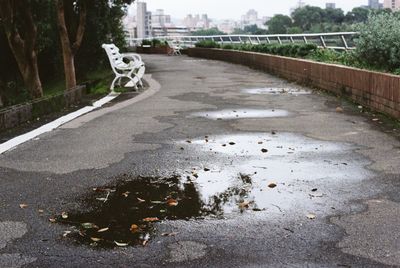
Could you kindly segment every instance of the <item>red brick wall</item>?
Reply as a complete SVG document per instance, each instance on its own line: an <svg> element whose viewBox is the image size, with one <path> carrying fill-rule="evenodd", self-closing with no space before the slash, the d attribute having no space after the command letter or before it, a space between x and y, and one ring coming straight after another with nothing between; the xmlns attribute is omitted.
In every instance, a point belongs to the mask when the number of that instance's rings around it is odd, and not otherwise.
<svg viewBox="0 0 400 268"><path fill-rule="evenodd" d="M220 60L244 65L286 78L287 79L318 88L326 90L339 94L347 95L357 102L372 109L379 111L400 119L400 76L393 75L375 72L337 65L314 62L306 60L250 52L215 49L193 48L188 50L187 54L192 57L197 57L216 60Z"/></svg>

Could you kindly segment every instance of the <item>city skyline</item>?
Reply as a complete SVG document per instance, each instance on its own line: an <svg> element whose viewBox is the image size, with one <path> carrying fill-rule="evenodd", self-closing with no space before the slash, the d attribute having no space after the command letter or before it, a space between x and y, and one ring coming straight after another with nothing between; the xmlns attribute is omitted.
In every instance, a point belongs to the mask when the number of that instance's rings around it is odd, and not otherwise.
<svg viewBox="0 0 400 268"><path fill-rule="evenodd" d="M261 16L272 16L275 14L289 14L291 9L297 5L298 0L282 0L277 3L267 0L267 5L265 0L246 0L246 6L243 6L243 1L231 0L220 0L217 2L214 0L204 0L200 2L196 1L172 0L165 1L153 0L140 0L147 3L148 9L149 10L163 9L175 19L182 19L189 14L208 14L210 18L221 20L228 19L238 19L249 9L256 9ZM310 5L319 6L324 8L326 3L330 2L335 3L337 8L341 8L345 11L348 11L355 7L369 4L367 0L354 0L350 1L346 0L305 0L306 4Z"/></svg>

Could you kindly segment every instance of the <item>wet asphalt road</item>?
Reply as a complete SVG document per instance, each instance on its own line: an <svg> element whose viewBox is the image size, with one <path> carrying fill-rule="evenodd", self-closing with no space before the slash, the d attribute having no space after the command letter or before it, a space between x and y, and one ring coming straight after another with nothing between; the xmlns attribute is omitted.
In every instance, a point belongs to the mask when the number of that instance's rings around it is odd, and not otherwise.
<svg viewBox="0 0 400 268"><path fill-rule="evenodd" d="M81 117L48 134L22 145L0 157L0 267L159 267L382 267L400 266L400 196L400 141L393 136L378 130L376 122L355 112L353 107L344 105L344 113L336 113L336 107L341 105L340 100L242 66L184 57L143 56L148 68L150 88L139 96ZM94 187L112 187L125 178L144 176L168 177L175 174L196 184L199 197L205 202L236 187L246 192L242 195L229 194L224 202L221 217L206 216L202 219L163 221L154 225L155 232L146 246L120 247L105 249L80 244L72 238L61 236L68 226L52 223L48 220L64 212L92 210L87 201ZM238 174L248 174L252 179L250 185L237 180ZM241 213L238 206L249 203ZM278 184L274 189L267 186L272 182ZM173 236L160 236L170 232L178 233ZM258 88L269 88L266 92Z"/></svg>

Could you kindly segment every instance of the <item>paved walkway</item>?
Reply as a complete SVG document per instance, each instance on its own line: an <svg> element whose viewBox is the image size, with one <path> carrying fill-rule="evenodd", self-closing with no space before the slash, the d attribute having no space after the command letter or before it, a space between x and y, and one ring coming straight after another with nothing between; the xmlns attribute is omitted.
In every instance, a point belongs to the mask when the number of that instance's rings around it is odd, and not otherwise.
<svg viewBox="0 0 400 268"><path fill-rule="evenodd" d="M0 267L18 267L24 265L35 267L120 266L150 267L159 266L219 266L223 267L244 266L317 266L343 266L381 267L400 264L400 208L399 204L400 142L394 137L379 130L378 123L359 115L356 108L345 105L343 114L335 109L342 105L336 98L315 92L272 76L237 65L182 57L143 56L152 76L151 89L140 97L93 112L0 156ZM81 209L92 188L114 183L121 174L149 176L167 176L173 174L184 174L194 169L198 170L199 197L209 198L236 185L234 179L238 174L249 174L252 178L252 188L243 196L230 195L231 201L241 204L248 199L258 206L241 212L233 206L226 207L223 218L185 221L168 221L158 224L156 233L146 247L131 247L106 250L94 250L62 236L67 226L50 223L48 219L65 211ZM162 237L162 232L178 232L176 236ZM263 90L253 90L259 88L272 90L268 94ZM269 188L273 181L278 187ZM28 204L24 209L19 204Z"/></svg>

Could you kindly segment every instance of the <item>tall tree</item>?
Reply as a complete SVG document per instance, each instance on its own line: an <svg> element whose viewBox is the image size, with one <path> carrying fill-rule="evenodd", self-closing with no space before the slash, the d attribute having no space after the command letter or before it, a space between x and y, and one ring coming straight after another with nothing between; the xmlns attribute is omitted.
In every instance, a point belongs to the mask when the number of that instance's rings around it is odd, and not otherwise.
<svg viewBox="0 0 400 268"><path fill-rule="evenodd" d="M2 0L0 7L0 16L8 42L20 70L24 83L32 98L37 98L43 95L42 85L40 80L38 66L36 45L37 29L32 15L31 2L27 0Z"/></svg>
<svg viewBox="0 0 400 268"><path fill-rule="evenodd" d="M64 64L65 79L66 85L66 91L76 87L76 81L75 64L74 62L75 56L80 47L82 42L86 24L86 1L84 0L79 1L63 0L56 0L57 10L57 18L62 49L62 52ZM74 19L77 13L79 17L79 21L74 34L73 28ZM66 19L66 14L70 15L69 16L69 25ZM70 38L74 36L73 40Z"/></svg>
<svg viewBox="0 0 400 268"><path fill-rule="evenodd" d="M287 33L289 28L293 26L292 20L289 16L278 14L271 18L266 24L268 27L268 32L271 34L285 34Z"/></svg>

